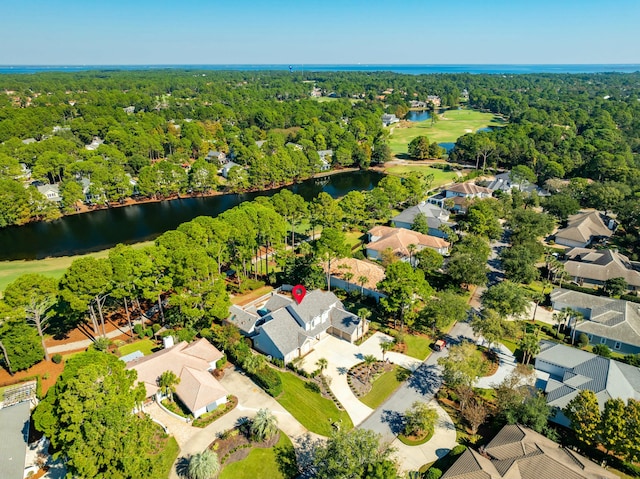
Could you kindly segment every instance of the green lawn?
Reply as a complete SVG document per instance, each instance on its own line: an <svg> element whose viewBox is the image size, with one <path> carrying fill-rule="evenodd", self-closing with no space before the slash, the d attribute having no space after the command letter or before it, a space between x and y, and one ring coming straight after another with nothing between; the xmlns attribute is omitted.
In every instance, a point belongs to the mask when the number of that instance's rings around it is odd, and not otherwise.
<svg viewBox="0 0 640 479"><path fill-rule="evenodd" d="M418 164L414 165L395 165L384 169L389 174L404 177L414 173L419 173L425 175L433 175L433 181L431 184L431 188L436 188L446 184L454 182L458 177L455 171L446 171L423 164Z"/></svg>
<svg viewBox="0 0 640 479"><path fill-rule="evenodd" d="M38 273L58 279L60 278L75 259L89 256L99 258L107 257L109 250L102 251L83 255L48 258L40 260L33 260L27 261L23 260L15 261L4 261L0 262L0 291L3 291L7 286L21 275L27 273ZM153 243L151 242L143 242L131 246L136 248L143 247Z"/></svg>
<svg viewBox="0 0 640 479"><path fill-rule="evenodd" d="M140 351L146 356L152 354L158 347L152 340L148 339L143 339L130 344L126 344L118 348L121 357L136 351Z"/></svg>
<svg viewBox="0 0 640 479"><path fill-rule="evenodd" d="M346 238L346 242L349 246L351 248L355 247L357 245L361 244L365 238L364 237L363 233L359 231L349 231L345 233Z"/></svg>
<svg viewBox="0 0 640 479"><path fill-rule="evenodd" d="M430 346L433 341L429 338L424 336L420 336L416 335L407 334L403 337L407 347L405 354L418 359L423 360L430 354L431 350Z"/></svg>
<svg viewBox="0 0 640 479"><path fill-rule="evenodd" d="M160 478L168 478L170 474L173 465L180 451L180 448L176 440L172 435L166 439L165 446L161 454L157 455L158 465L156 470L158 473Z"/></svg>
<svg viewBox="0 0 640 479"><path fill-rule="evenodd" d="M353 429L353 423L346 412L338 410L333 401L324 398L318 393L313 392L305 387L305 382L292 373L275 371L280 376L283 386L283 392L276 400L286 409L306 428L310 431L325 436L329 436L333 430L332 423L337 422L341 423L342 430L347 431Z"/></svg>
<svg viewBox="0 0 640 479"><path fill-rule="evenodd" d="M474 132L482 128L490 126L504 126L504 121L492 114L466 109L462 110L448 110L441 115L439 120L433 126L430 119L420 122L413 122L409 128L403 128L393 125L393 132L389 138L389 144L393 154L406 154L409 142L417 136L427 136L430 142L454 142L461 136L467 133Z"/></svg>
<svg viewBox="0 0 640 479"><path fill-rule="evenodd" d="M276 458L275 448L293 448L291 441L285 434L281 432L279 441L274 448L254 448L245 459L237 462L232 463L222 469L218 479L287 479L280 470Z"/></svg>
<svg viewBox="0 0 640 479"><path fill-rule="evenodd" d="M361 402L373 409L375 409L383 403L402 383L405 378L406 380L406 370L400 366L395 365L393 370L382 374L374 380L371 391L365 395L359 398Z"/></svg>

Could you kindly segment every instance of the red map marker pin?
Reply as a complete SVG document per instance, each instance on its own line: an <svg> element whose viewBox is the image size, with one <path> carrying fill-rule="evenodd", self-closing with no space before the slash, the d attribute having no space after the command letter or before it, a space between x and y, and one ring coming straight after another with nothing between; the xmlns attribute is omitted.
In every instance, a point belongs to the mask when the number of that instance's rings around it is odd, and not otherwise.
<svg viewBox="0 0 640 479"><path fill-rule="evenodd" d="M302 285L297 285L293 287L292 291L292 295L295 300L298 304L300 304L306 294L306 288Z"/></svg>

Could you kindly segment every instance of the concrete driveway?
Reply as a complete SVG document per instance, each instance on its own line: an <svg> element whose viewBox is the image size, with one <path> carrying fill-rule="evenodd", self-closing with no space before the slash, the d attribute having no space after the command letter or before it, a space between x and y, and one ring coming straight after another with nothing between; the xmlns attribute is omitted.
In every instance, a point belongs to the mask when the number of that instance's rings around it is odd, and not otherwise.
<svg viewBox="0 0 640 479"><path fill-rule="evenodd" d="M379 345L383 342L393 340L390 336L377 332L361 345L358 346L332 336L328 336L315 346L314 350L305 357L301 367L308 372L312 372L317 369L317 362L321 357L327 360L328 366L324 373L330 380L330 388L347 412L356 426L363 422L368 416L372 414L373 410L361 402L353 393L347 382L347 374L350 368L363 361L364 356L371 354L382 361L382 351ZM418 367L421 361L398 353L388 353L384 356L391 361L413 371Z"/></svg>

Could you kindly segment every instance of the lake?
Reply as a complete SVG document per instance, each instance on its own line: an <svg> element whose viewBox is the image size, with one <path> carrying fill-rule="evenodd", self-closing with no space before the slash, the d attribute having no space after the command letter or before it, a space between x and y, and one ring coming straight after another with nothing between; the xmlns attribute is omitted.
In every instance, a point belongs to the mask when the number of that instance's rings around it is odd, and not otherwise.
<svg viewBox="0 0 640 479"><path fill-rule="evenodd" d="M153 239L166 231L175 229L180 224L202 215L215 216L245 201L250 201L259 196L272 196L283 188L240 194L231 194L157 202L100 210L82 214L63 217L51 222L37 222L0 229L0 260L37 259L54 256L67 256L103 250L121 243L130 244ZM309 201L321 192L326 192L335 198L343 196L353 190L369 190L375 187L384 175L373 170L341 173L322 178L306 180L298 184L285 187Z"/></svg>

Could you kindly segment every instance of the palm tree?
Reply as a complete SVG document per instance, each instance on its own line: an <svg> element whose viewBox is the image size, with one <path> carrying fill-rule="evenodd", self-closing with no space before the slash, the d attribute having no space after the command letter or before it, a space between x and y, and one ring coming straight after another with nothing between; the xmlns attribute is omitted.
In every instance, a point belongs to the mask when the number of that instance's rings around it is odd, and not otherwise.
<svg viewBox="0 0 640 479"><path fill-rule="evenodd" d="M169 398L171 400L173 400L173 393L175 393L176 389L175 387L180 383L180 378L172 371L166 370L168 371L163 372L158 379L158 384L159 386Z"/></svg>
<svg viewBox="0 0 640 479"><path fill-rule="evenodd" d="M249 373L253 374L260 370L264 368L266 364L266 360L264 356L257 354L249 354L245 359L242 364L243 368Z"/></svg>
<svg viewBox="0 0 640 479"><path fill-rule="evenodd" d="M251 424L250 431L252 438L258 441L263 441L269 439L275 435L278 431L277 419L274 414L269 411L269 409L263 408L258 411Z"/></svg>
<svg viewBox="0 0 640 479"><path fill-rule="evenodd" d="M417 248L416 244L409 244L407 247L410 257L410 261L409 261L412 266L415 267L413 260L413 254L416 250Z"/></svg>
<svg viewBox="0 0 640 479"><path fill-rule="evenodd" d="M563 312L556 312L558 313L553 313L552 317L553 319L557 324L557 334L559 337L560 332L560 328L562 324L563 324L565 320L565 316Z"/></svg>
<svg viewBox="0 0 640 479"><path fill-rule="evenodd" d="M216 453L208 449L207 449L202 452L191 456L188 465L187 472L189 479L212 479L217 476L220 471L220 464Z"/></svg>
<svg viewBox="0 0 640 479"><path fill-rule="evenodd" d="M525 334L521 341L521 346L523 353L523 364L528 364L533 357L540 352L540 348L538 338L535 334Z"/></svg>
<svg viewBox="0 0 640 479"><path fill-rule="evenodd" d="M323 358L319 358L317 362L316 361L316 366L319 368L321 376L322 374L323 376L323 371L328 368L328 363L327 359Z"/></svg>
<svg viewBox="0 0 640 479"><path fill-rule="evenodd" d="M572 346L575 342L575 338L577 324L585 319L584 318L583 314L577 311L571 309L572 313L573 323L571 327L572 329Z"/></svg>
<svg viewBox="0 0 640 479"><path fill-rule="evenodd" d="M343 278L346 283L348 293L349 291L350 293L351 284L351 280L354 276L355 275L351 272L346 272L343 274Z"/></svg>
<svg viewBox="0 0 640 479"><path fill-rule="evenodd" d="M368 281L368 277L364 275L360 275L357 280L360 285L361 289L361 296L364 296L364 286Z"/></svg>
<svg viewBox="0 0 640 479"><path fill-rule="evenodd" d="M382 359L384 362L385 358L385 354L393 349L395 345L395 341L384 340L386 341L381 342L380 345L382 352Z"/></svg>
<svg viewBox="0 0 640 479"><path fill-rule="evenodd" d="M376 357L373 355L366 355L362 358L364 362L367 367L367 376L366 380L369 381L370 376L372 367L377 361Z"/></svg>

